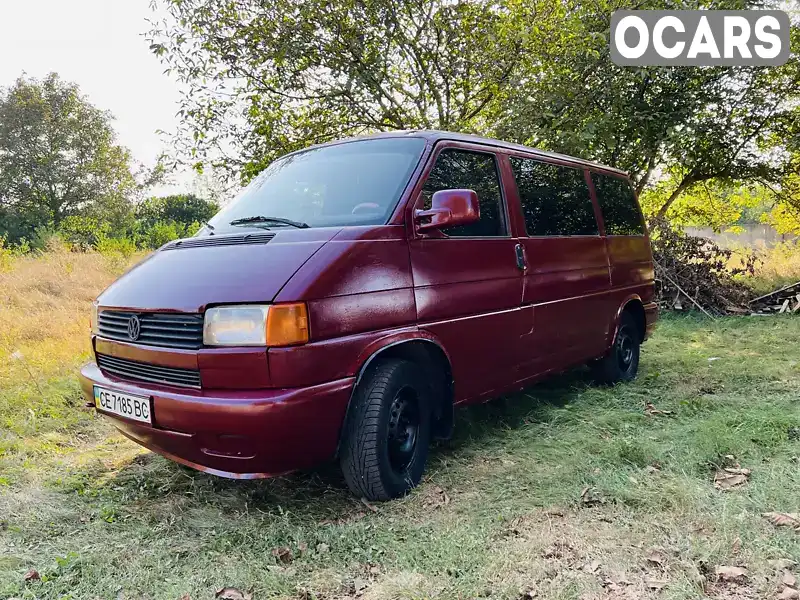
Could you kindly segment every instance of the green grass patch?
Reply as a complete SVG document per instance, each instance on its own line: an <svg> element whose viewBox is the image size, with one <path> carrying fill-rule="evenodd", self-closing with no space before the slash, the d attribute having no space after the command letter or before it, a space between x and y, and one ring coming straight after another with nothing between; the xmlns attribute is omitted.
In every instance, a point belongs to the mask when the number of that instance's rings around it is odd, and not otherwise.
<svg viewBox="0 0 800 600"><path fill-rule="evenodd" d="M66 379L49 383L34 425L19 409L3 420L0 495L0 597L41 598L212 598L214 590L227 585L253 592L254 597L317 598L519 598L521 590L534 589L545 598L624 597L696 598L703 596L773 597L778 584L777 560L800 560L800 535L774 527L759 516L763 511L800 511L800 318L734 318L712 321L691 317L668 317L644 348L640 376L634 383L610 388L593 387L581 368L539 384L518 395L458 412L455 438L435 448L422 486L404 499L370 508L350 496L333 467L266 481L228 481L192 471L139 449L79 406ZM737 464L753 471L747 484L726 493L713 488L716 469ZM748 566L748 582L723 589L713 581L713 567L722 564ZM293 553L291 563L282 562L273 551L285 546ZM23 574L35 567L43 578L25 584ZM664 554L663 565L646 560L653 548ZM1 390L6 406L14 402L14 390ZM647 584L655 579L665 585L660 593ZM661 413L648 414L648 403Z"/></svg>

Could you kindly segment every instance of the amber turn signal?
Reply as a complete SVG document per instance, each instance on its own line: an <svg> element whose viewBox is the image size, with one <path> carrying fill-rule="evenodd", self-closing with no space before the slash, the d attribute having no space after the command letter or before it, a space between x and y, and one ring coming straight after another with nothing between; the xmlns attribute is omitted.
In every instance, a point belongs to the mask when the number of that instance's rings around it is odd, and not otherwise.
<svg viewBox="0 0 800 600"><path fill-rule="evenodd" d="M272 347L287 346L307 343L309 339L309 326L307 308L305 303L288 303L270 305L267 318L266 331L266 338L267 346Z"/></svg>

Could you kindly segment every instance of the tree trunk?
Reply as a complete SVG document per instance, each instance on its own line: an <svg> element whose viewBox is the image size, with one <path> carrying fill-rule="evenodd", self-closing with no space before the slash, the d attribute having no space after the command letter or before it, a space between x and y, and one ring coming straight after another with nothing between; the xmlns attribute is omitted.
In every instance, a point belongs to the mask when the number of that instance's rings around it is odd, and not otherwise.
<svg viewBox="0 0 800 600"><path fill-rule="evenodd" d="M667 211L674 202L683 192L688 187L695 182L693 176L690 175L683 178L682 180L662 206L657 213L657 218L661 219L665 218Z"/></svg>
<svg viewBox="0 0 800 600"><path fill-rule="evenodd" d="M646 186L655 168L657 155L660 154L655 150L648 161L647 169L643 175L636 183L636 192L637 196L640 195Z"/></svg>

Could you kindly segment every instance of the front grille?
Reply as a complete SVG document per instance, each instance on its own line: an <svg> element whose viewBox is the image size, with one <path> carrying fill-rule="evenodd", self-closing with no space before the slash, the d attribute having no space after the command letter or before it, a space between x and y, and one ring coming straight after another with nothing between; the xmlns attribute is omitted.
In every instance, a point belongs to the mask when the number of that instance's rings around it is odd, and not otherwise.
<svg viewBox="0 0 800 600"><path fill-rule="evenodd" d="M215 235L193 238L181 239L170 243L161 249L164 251L190 248L220 246L239 245L266 244L275 237L276 233L249 233L251 234L220 236L221 235Z"/></svg>
<svg viewBox="0 0 800 600"><path fill-rule="evenodd" d="M203 315L162 313L139 313L104 310L98 314L98 333L105 338L147 345L172 348L193 349L201 348L203 344ZM129 333L129 322L134 315L138 318L140 325L140 331L137 339L132 339Z"/></svg>
<svg viewBox="0 0 800 600"><path fill-rule="evenodd" d="M97 354L97 363L102 372L122 379L194 388L200 389L200 373L196 370L159 366L101 354Z"/></svg>

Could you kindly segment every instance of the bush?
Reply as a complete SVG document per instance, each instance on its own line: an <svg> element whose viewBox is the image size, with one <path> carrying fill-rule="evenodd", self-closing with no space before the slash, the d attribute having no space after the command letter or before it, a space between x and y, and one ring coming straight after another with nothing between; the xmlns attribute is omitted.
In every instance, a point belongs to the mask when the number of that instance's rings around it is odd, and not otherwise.
<svg viewBox="0 0 800 600"><path fill-rule="evenodd" d="M14 251L6 245L6 240L5 236L0 236L0 273L8 271L12 268L11 267L14 255Z"/></svg>
<svg viewBox="0 0 800 600"><path fill-rule="evenodd" d="M63 250L65 243L63 238L58 230L51 226L42 226L36 228L32 236L29 244L30 250L34 251L43 252Z"/></svg>
<svg viewBox="0 0 800 600"><path fill-rule="evenodd" d="M155 223L144 232L141 238L144 246L151 249L156 249L173 240L182 237L186 227L176 222L164 222L160 221Z"/></svg>
<svg viewBox="0 0 800 600"><path fill-rule="evenodd" d="M127 259L137 251L136 243L131 238L112 238L100 236L95 243L94 247L97 251L105 256L120 256Z"/></svg>
<svg viewBox="0 0 800 600"><path fill-rule="evenodd" d="M695 308L695 302L711 314L724 314L730 311L739 312L753 296L752 291L741 282L741 276L752 276L758 259L754 254L741 254L739 266L734 266L733 251L721 248L706 238L688 235L672 226L666 221L650 222L651 239L656 273L656 280L660 282L659 299L667 308Z"/></svg>
<svg viewBox="0 0 800 600"><path fill-rule="evenodd" d="M58 230L59 233L66 243L73 248L85 251L96 245L98 241L109 236L111 229L111 225L107 222L101 222L94 218L83 216L69 216L63 220Z"/></svg>
<svg viewBox="0 0 800 600"><path fill-rule="evenodd" d="M147 199L136 207L136 217L146 230L160 222L167 223L173 222L186 228L195 223L201 223L210 219L219 209L218 205L200 198L191 194L182 194L163 197L155 197Z"/></svg>

